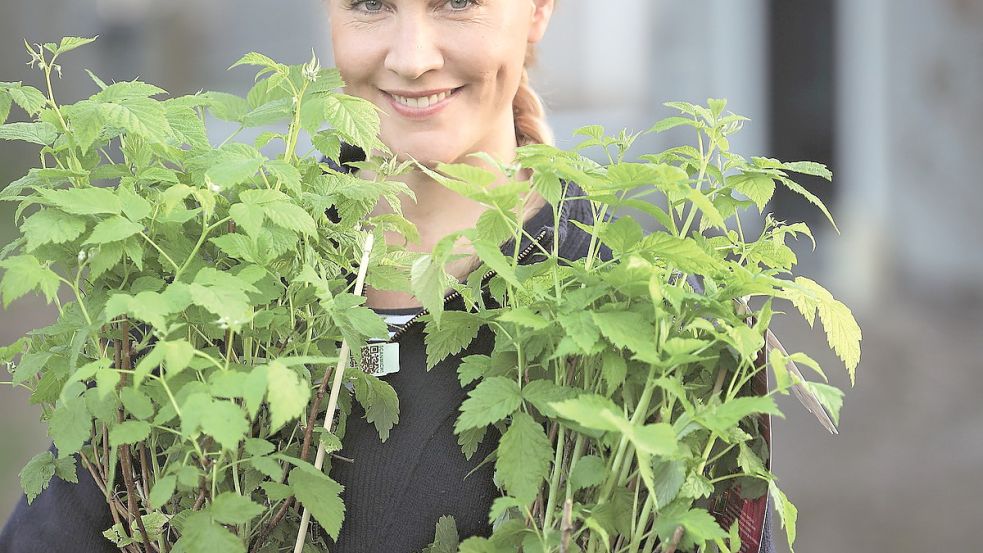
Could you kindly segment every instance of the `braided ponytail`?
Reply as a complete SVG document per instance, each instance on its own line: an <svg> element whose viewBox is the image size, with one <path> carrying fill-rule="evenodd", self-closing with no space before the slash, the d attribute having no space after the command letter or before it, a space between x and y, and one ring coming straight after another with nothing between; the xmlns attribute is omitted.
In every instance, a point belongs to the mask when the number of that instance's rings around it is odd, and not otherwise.
<svg viewBox="0 0 983 553"><path fill-rule="evenodd" d="M519 146L535 143L554 145L553 133L546 121L545 109L539 96L532 88L529 81L528 68L535 63L535 52L532 45L528 45L526 53L525 62L516 95L513 100L513 111L514 115L516 139Z"/></svg>

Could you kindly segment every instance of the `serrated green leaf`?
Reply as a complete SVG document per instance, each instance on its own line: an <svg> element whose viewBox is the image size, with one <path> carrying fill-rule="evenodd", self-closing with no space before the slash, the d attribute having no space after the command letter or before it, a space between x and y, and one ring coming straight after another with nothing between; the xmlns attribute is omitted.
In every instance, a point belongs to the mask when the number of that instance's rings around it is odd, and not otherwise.
<svg viewBox="0 0 983 553"><path fill-rule="evenodd" d="M217 496L208 507L207 510L215 520L221 523L233 525L244 524L263 513L264 508L248 498L233 492L226 492Z"/></svg>
<svg viewBox="0 0 983 553"><path fill-rule="evenodd" d="M766 174L749 172L734 176L727 179L727 184L734 186L735 190L742 194L754 202L761 213L774 194L776 186L772 176Z"/></svg>
<svg viewBox="0 0 983 553"><path fill-rule="evenodd" d="M41 91L31 86L24 86L17 82L17 86L7 88L7 92L12 100L21 108L30 115L34 116L41 112L47 104L47 99Z"/></svg>
<svg viewBox="0 0 983 553"><path fill-rule="evenodd" d="M44 146L52 145L58 137L57 127L47 122L36 122L32 123L22 122L17 122L0 125L0 140L23 141Z"/></svg>
<svg viewBox="0 0 983 553"><path fill-rule="evenodd" d="M239 443L249 430L249 424L241 408L233 402L226 400L215 400L211 404L202 416L201 425L204 432L213 437L225 450L234 451L238 448Z"/></svg>
<svg viewBox="0 0 983 553"><path fill-rule="evenodd" d="M162 507L173 495L176 485L176 475L166 475L156 480L149 495L149 499L153 507L158 508Z"/></svg>
<svg viewBox="0 0 983 553"><path fill-rule="evenodd" d="M337 540L342 523L345 517L345 506L341 498L340 494L344 487L328 476L311 467L295 467L290 473L288 480L296 498L307 509L328 535Z"/></svg>
<svg viewBox="0 0 983 553"><path fill-rule="evenodd" d="M267 365L266 373L267 385L267 397L270 407L271 417L270 426L273 431L277 430L287 422L302 415L310 398L311 390L294 371L288 368L281 362L274 360Z"/></svg>
<svg viewBox="0 0 983 553"><path fill-rule="evenodd" d="M550 405L559 416L566 418L588 428L599 430L621 432L628 428L628 421L618 406L607 397L596 394L582 394L578 397L558 402L551 402Z"/></svg>
<svg viewBox="0 0 983 553"><path fill-rule="evenodd" d="M126 387L120 390L120 399L126 411L138 419L145 420L153 416L154 412L153 404L149 397L138 389Z"/></svg>
<svg viewBox="0 0 983 553"><path fill-rule="evenodd" d="M39 190L45 201L67 213L80 215L119 214L122 206L119 198L111 189L96 187L89 188L76 188L61 190Z"/></svg>
<svg viewBox="0 0 983 553"><path fill-rule="evenodd" d="M438 326L433 320L425 326L425 339L427 358L427 370L433 368L437 363L467 347L477 335L481 321L479 317L472 313L460 311L448 311L443 314L442 319Z"/></svg>
<svg viewBox="0 0 983 553"><path fill-rule="evenodd" d="M603 460L599 457L595 455L587 455L579 458L570 474L570 480L572 491L575 492L578 490L599 485L603 482L607 468Z"/></svg>
<svg viewBox="0 0 983 553"><path fill-rule="evenodd" d="M181 527L181 537L175 545L188 553L245 553L246 549L241 540L218 523L212 520L211 516L206 512L192 512L184 521Z"/></svg>
<svg viewBox="0 0 983 553"><path fill-rule="evenodd" d="M21 229L27 239L26 250L29 252L46 243L62 243L74 240L84 232L86 227L85 219L53 209L42 209L28 217L21 225Z"/></svg>
<svg viewBox="0 0 983 553"><path fill-rule="evenodd" d="M82 244L100 244L119 241L139 233L143 231L143 226L133 222L121 216L114 216L103 220L96 224L90 235Z"/></svg>
<svg viewBox="0 0 983 553"><path fill-rule="evenodd" d="M388 383L375 376L357 370L354 384L355 398L364 409L366 421L374 425L379 434L380 440L384 442L388 439L390 430L399 421L399 404L397 395L393 387Z"/></svg>
<svg viewBox="0 0 983 553"><path fill-rule="evenodd" d="M527 505L535 499L539 487L548 474L554 452L550 442L541 424L537 423L528 413L518 412L512 415L512 421L506 432L502 435L497 453L495 468L509 494Z"/></svg>
<svg viewBox="0 0 983 553"><path fill-rule="evenodd" d="M778 514L781 524L786 530L787 538L790 551L794 552L793 546L796 536L797 508L790 502L785 494L777 485L774 481L769 481L769 491L775 505L775 509Z"/></svg>
<svg viewBox="0 0 983 553"><path fill-rule="evenodd" d="M809 325L812 327L817 310L826 334L828 344L845 364L851 378L851 384L855 383L855 369L859 363L862 332L850 309L831 295L826 289L811 279L804 277L796 277L794 284L786 283L783 294L801 313Z"/></svg>
<svg viewBox="0 0 983 553"><path fill-rule="evenodd" d="M374 104L362 98L352 96L332 94L324 97L324 118L350 143L358 146L367 151L378 149L389 154L388 148L379 139L380 125L378 109Z"/></svg>
<svg viewBox="0 0 983 553"><path fill-rule="evenodd" d="M503 419L517 410L521 404L522 397L518 384L512 379L496 376L484 380L468 393L468 398L461 404L461 413L455 424L455 433L459 433L465 430L489 425Z"/></svg>
<svg viewBox="0 0 983 553"><path fill-rule="evenodd" d="M31 504L37 497L48 485L51 479L56 474L57 462L50 451L46 451L35 456L23 467L19 474L21 486L27 497L28 504ZM72 461L72 458L66 458L65 461Z"/></svg>
<svg viewBox="0 0 983 553"><path fill-rule="evenodd" d="M49 303L55 299L60 283L58 275L41 263L33 255L23 255L8 258L0 261L0 267L6 269L0 282L0 294L3 298L4 309L13 301L34 290L40 290L45 296Z"/></svg>
<svg viewBox="0 0 983 553"><path fill-rule="evenodd" d="M109 436L110 444L114 447L125 444L133 444L145 440L149 437L152 428L149 423L145 421L128 420L122 422L110 429Z"/></svg>
<svg viewBox="0 0 983 553"><path fill-rule="evenodd" d="M711 409L700 417L701 422L709 429L723 436L728 434L728 429L735 426L743 418L756 413L768 414L783 417L781 412L771 396L756 396L754 397L738 397L730 400Z"/></svg>
<svg viewBox="0 0 983 553"><path fill-rule="evenodd" d="M63 37L60 42L54 53L59 55L93 42L98 38L98 34L94 37L89 38L81 37L72 37L74 36Z"/></svg>
<svg viewBox="0 0 983 553"><path fill-rule="evenodd" d="M555 418L557 415L556 411L550 406L550 402L557 402L574 398L578 395L577 389L565 386L558 385L548 380L540 379L531 381L523 387L521 391L522 399L532 404L542 414L547 417Z"/></svg>

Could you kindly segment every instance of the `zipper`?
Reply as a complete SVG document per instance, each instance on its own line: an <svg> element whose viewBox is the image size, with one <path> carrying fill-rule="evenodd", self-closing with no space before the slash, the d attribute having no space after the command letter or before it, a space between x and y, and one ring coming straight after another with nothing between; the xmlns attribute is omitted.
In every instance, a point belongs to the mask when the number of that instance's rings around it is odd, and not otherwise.
<svg viewBox="0 0 983 553"><path fill-rule="evenodd" d="M408 328L422 317L428 313L428 309L425 308L403 324L386 343L391 343L396 341ZM517 263L520 262L532 252L536 245L541 245L540 242L547 233L549 229L542 229L528 246L522 250L517 257ZM447 304L461 295L459 291L456 290L445 296L443 304L445 308ZM482 276L480 286L483 287L491 277L497 273L492 270L490 270Z"/></svg>

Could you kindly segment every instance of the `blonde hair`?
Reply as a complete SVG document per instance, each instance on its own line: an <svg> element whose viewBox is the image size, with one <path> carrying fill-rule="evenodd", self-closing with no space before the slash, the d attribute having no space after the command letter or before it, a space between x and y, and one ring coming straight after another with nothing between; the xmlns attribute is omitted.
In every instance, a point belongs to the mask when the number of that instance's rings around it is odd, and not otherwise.
<svg viewBox="0 0 983 553"><path fill-rule="evenodd" d="M527 47L524 65L517 92L513 100L513 110L515 126L516 139L519 146L536 143L554 145L554 138L553 133L546 121L546 116L544 106L540 97L531 87L527 69L535 63L535 49L530 43Z"/></svg>

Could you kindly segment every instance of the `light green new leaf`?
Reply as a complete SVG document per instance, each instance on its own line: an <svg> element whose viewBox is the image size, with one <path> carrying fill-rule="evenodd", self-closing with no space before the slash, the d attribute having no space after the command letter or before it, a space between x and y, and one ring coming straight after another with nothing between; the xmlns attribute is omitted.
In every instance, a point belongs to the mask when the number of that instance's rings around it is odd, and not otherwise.
<svg viewBox="0 0 983 553"><path fill-rule="evenodd" d="M6 269L0 282L0 294L3 298L3 305L5 309L11 302L36 289L43 293L49 303L55 299L60 282L58 275L31 255L23 255L8 258L0 261L0 267Z"/></svg>
<svg viewBox="0 0 983 553"><path fill-rule="evenodd" d="M151 429L150 423L144 421L126 420L110 429L109 436L110 444L115 447L124 444L132 444L148 439Z"/></svg>
<svg viewBox="0 0 983 553"><path fill-rule="evenodd" d="M147 395L135 388L125 387L120 390L120 400L128 413L141 420L146 420L153 416L154 412L153 403ZM99 369L98 362L96 362L97 366L94 368ZM105 364L102 368L109 368Z"/></svg>
<svg viewBox="0 0 983 553"><path fill-rule="evenodd" d="M514 412L519 408L522 398L518 384L514 380L504 377L496 376L484 380L468 393L468 398L461 404L461 413L455 424L455 435L466 430L489 425L503 419Z"/></svg>
<svg viewBox="0 0 983 553"><path fill-rule="evenodd" d="M734 186L735 190L742 194L755 203L761 213L766 205L771 199L774 194L776 186L772 176L761 173L744 173L726 179L727 184Z"/></svg>
<svg viewBox="0 0 983 553"><path fill-rule="evenodd" d="M291 470L288 480L290 486L299 502L309 510L314 519L318 522L328 535L337 540L341 525L345 517L345 506L341 498L340 494L344 487L331 478L312 467L304 466L299 466Z"/></svg>
<svg viewBox="0 0 983 553"><path fill-rule="evenodd" d="M550 406L562 417L569 419L585 427L598 430L623 432L627 429L629 424L620 407L607 397L596 394L583 394L578 397L558 402L551 402Z"/></svg>
<svg viewBox="0 0 983 553"><path fill-rule="evenodd" d="M249 424L241 407L228 400L217 400L212 402L202 416L201 425L203 431L214 438L225 450L235 451L241 441L249 430Z"/></svg>
<svg viewBox="0 0 983 553"><path fill-rule="evenodd" d="M767 414L783 417L783 415L772 397L768 396L755 396L753 397L737 397L710 409L698 418L706 427L722 436L726 436L729 429L737 425L740 420L752 414L758 413Z"/></svg>
<svg viewBox="0 0 983 553"><path fill-rule="evenodd" d="M782 525L786 530L787 538L790 551L794 552L793 546L796 536L797 508L790 502L784 492L780 490L777 484L773 481L769 481L769 491L774 503Z"/></svg>
<svg viewBox="0 0 983 553"><path fill-rule="evenodd" d="M446 277L442 266L429 254L424 254L416 259L411 266L411 285L414 295L432 315L435 321L439 324L443 311L443 305Z"/></svg>
<svg viewBox="0 0 983 553"><path fill-rule="evenodd" d="M304 412L310 398L311 391L309 386L293 371L280 362L275 360L267 365L266 373L267 385L267 398L270 405L271 419L270 423L271 431L275 431L282 427L286 422L298 417Z"/></svg>
<svg viewBox="0 0 983 553"><path fill-rule="evenodd" d="M57 47L54 53L59 55L93 42L98 38L98 34L94 37L89 38L83 37L77 37L71 36L63 37Z"/></svg>
<svg viewBox="0 0 983 553"><path fill-rule="evenodd" d="M826 334L828 344L845 364L851 379L851 384L855 384L855 369L859 363L860 353L861 330L849 308L844 304L836 299L823 287L811 279L804 277L796 277L793 285L786 283L783 293L801 313L811 328L817 309Z"/></svg>
<svg viewBox="0 0 983 553"><path fill-rule="evenodd" d="M515 270L510 259L503 254L497 245L489 243L485 241L473 241L472 246L479 258L493 270L499 276L515 287L521 287L522 283L518 279L516 275Z"/></svg>
<svg viewBox="0 0 983 553"><path fill-rule="evenodd" d="M252 501L248 498L233 492L226 492L217 496L208 507L207 511L211 514L213 518L219 522L232 525L245 524L257 516L263 513L263 507Z"/></svg>
<svg viewBox="0 0 983 553"><path fill-rule="evenodd" d="M96 187L88 188L74 188L62 190L49 190L43 189L39 191L46 202L51 204L68 213L80 215L111 214L119 214L121 210L121 203L119 198L112 189Z"/></svg>
<svg viewBox="0 0 983 553"><path fill-rule="evenodd" d="M32 116L36 115L44 109L48 101L44 94L39 90L31 86L25 86L18 83L14 86L10 87L6 90L12 100L27 113Z"/></svg>
<svg viewBox="0 0 983 553"><path fill-rule="evenodd" d="M37 122L31 123L19 122L0 125L0 140L10 140L23 141L44 146L50 145L54 143L58 136L57 128L53 125L47 122Z"/></svg>
<svg viewBox="0 0 983 553"><path fill-rule="evenodd" d="M83 218L58 211L54 209L42 209L25 219L20 228L27 239L26 250L29 252L46 243L62 243L74 240L85 231L86 225Z"/></svg>
<svg viewBox="0 0 983 553"><path fill-rule="evenodd" d="M121 216L114 216L103 220L96 224L91 234L83 243L88 244L92 243L99 244L123 240L135 234L140 233L143 229L142 225L133 222Z"/></svg>
<svg viewBox="0 0 983 553"><path fill-rule="evenodd" d="M379 149L386 153L390 151L379 139L380 123L378 109L373 103L362 98L344 95L332 94L324 97L324 116L328 122L344 136L348 142L366 149Z"/></svg>
<svg viewBox="0 0 983 553"><path fill-rule="evenodd" d="M554 451L542 425L538 423L527 413L517 412L513 416L507 431L502 435L498 449L495 468L509 494L528 505L534 500L540 485L548 475Z"/></svg>
<svg viewBox="0 0 983 553"><path fill-rule="evenodd" d="M834 386L826 384L811 381L805 383L805 387L810 390L823 406L827 409L834 424L839 425L839 416L843 401L843 392Z"/></svg>

